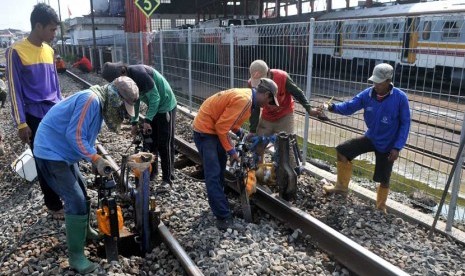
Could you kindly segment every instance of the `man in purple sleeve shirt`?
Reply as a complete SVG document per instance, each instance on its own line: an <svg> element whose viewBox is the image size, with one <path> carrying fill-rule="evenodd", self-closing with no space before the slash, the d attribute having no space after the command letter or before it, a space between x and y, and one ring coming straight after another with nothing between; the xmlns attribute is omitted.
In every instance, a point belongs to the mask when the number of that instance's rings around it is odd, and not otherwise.
<svg viewBox="0 0 465 276"><path fill-rule="evenodd" d="M33 142L36 131L42 119L49 110L53 106L62 99L60 91L58 78L54 63L54 51L48 44L54 39L59 21L57 14L51 7L43 3L35 5L30 17L32 31L26 39L14 43L7 51L5 55L7 62L7 73L12 110L12 117L14 122L18 129L18 135L22 142L28 144L33 148ZM59 197L47 184L41 173L37 169L39 183L44 196L45 205L52 214L54 218L63 218L63 206Z"/></svg>

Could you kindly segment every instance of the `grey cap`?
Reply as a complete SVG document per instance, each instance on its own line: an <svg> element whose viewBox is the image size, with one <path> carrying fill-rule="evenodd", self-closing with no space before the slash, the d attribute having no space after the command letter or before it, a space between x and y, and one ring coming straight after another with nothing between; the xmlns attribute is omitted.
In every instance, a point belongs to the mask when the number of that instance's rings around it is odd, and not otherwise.
<svg viewBox="0 0 465 276"><path fill-rule="evenodd" d="M392 80L393 74L393 67L389 64L385 63L381 63L381 64L376 65L373 71L373 72L372 76L367 80L374 82L375 83L381 83L389 79Z"/></svg>
<svg viewBox="0 0 465 276"><path fill-rule="evenodd" d="M109 82L111 82L115 80L117 78L121 76L123 67L125 66L124 63L120 62L115 63L107 62L103 65L102 72L102 78L103 78Z"/></svg>
<svg viewBox="0 0 465 276"><path fill-rule="evenodd" d="M279 103L277 98L278 88L277 84L272 80L268 78L261 78L257 86L257 92L263 93L268 91L272 93L274 101L274 104L279 107Z"/></svg>
<svg viewBox="0 0 465 276"><path fill-rule="evenodd" d="M125 76L121 76L121 77L116 78L112 83L117 90L119 95L122 97L127 111L130 116L135 116L135 112L134 107L135 103L139 97L139 90L135 82L130 78Z"/></svg>

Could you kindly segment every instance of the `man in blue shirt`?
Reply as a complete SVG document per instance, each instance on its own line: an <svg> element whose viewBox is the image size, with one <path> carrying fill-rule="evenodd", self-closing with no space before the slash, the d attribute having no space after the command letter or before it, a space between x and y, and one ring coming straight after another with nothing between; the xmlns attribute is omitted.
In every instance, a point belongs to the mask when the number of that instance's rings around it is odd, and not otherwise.
<svg viewBox="0 0 465 276"><path fill-rule="evenodd" d="M78 92L53 106L40 123L34 141L34 155L37 166L49 185L64 201L66 232L66 237L68 248L69 266L82 274L90 273L97 268L97 264L89 261L84 254L84 247L86 239L95 239L99 236L89 225L90 202L88 205L85 183L82 183L78 166L79 161L84 160L92 162L101 176L109 173L106 169L110 164L96 152L95 143L104 121L109 130L117 132L120 128L126 113L134 117L134 105L139 96L139 91L135 82L128 77L123 76L116 79L111 83L104 86L93 86L86 90Z"/></svg>
<svg viewBox="0 0 465 276"><path fill-rule="evenodd" d="M367 126L367 130L363 136L349 140L337 146L337 181L335 185L325 185L323 188L327 194L336 193L347 194L352 172L352 165L351 160L364 153L375 152L376 160L375 169L373 180L380 183L377 192L377 198L376 207L386 214L386 203L389 190L390 178L394 161L398 158L399 152L406 144L410 126L410 112L408 99L405 93L392 85L393 67L385 63L376 65L369 80L373 82L373 86L362 91L351 100L337 104L325 106L330 112L346 115L350 115L362 109L364 110L364 120Z"/></svg>

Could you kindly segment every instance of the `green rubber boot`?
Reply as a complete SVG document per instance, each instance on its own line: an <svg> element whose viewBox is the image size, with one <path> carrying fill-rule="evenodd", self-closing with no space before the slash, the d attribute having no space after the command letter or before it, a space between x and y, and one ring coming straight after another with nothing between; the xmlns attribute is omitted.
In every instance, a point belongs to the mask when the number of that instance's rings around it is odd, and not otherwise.
<svg viewBox="0 0 465 276"><path fill-rule="evenodd" d="M99 235L99 233L91 227L90 222L91 221L90 216L90 212L91 208L90 207L91 203L90 200L86 200L87 209L88 213L87 217L88 217L87 231L86 235L86 239L89 240L99 240L103 238L103 235Z"/></svg>
<svg viewBox="0 0 465 276"><path fill-rule="evenodd" d="M86 239L86 235L88 224L88 215L65 215L66 233L66 238L68 247L68 251L69 263L70 268L76 270L79 274L84 274L92 272L97 269L98 265L88 260L84 253L84 247Z"/></svg>

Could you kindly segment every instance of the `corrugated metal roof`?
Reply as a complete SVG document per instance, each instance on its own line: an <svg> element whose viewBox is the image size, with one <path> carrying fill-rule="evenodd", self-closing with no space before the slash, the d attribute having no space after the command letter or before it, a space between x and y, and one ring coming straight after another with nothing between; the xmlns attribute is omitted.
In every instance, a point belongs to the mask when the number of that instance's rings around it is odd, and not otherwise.
<svg viewBox="0 0 465 276"><path fill-rule="evenodd" d="M447 1L439 1L410 4L395 5L360 9L329 12L319 17L318 20L331 20L346 19L369 18L377 18L401 16L434 14L441 13L456 13L465 12L465 2L462 0L449 0Z"/></svg>

